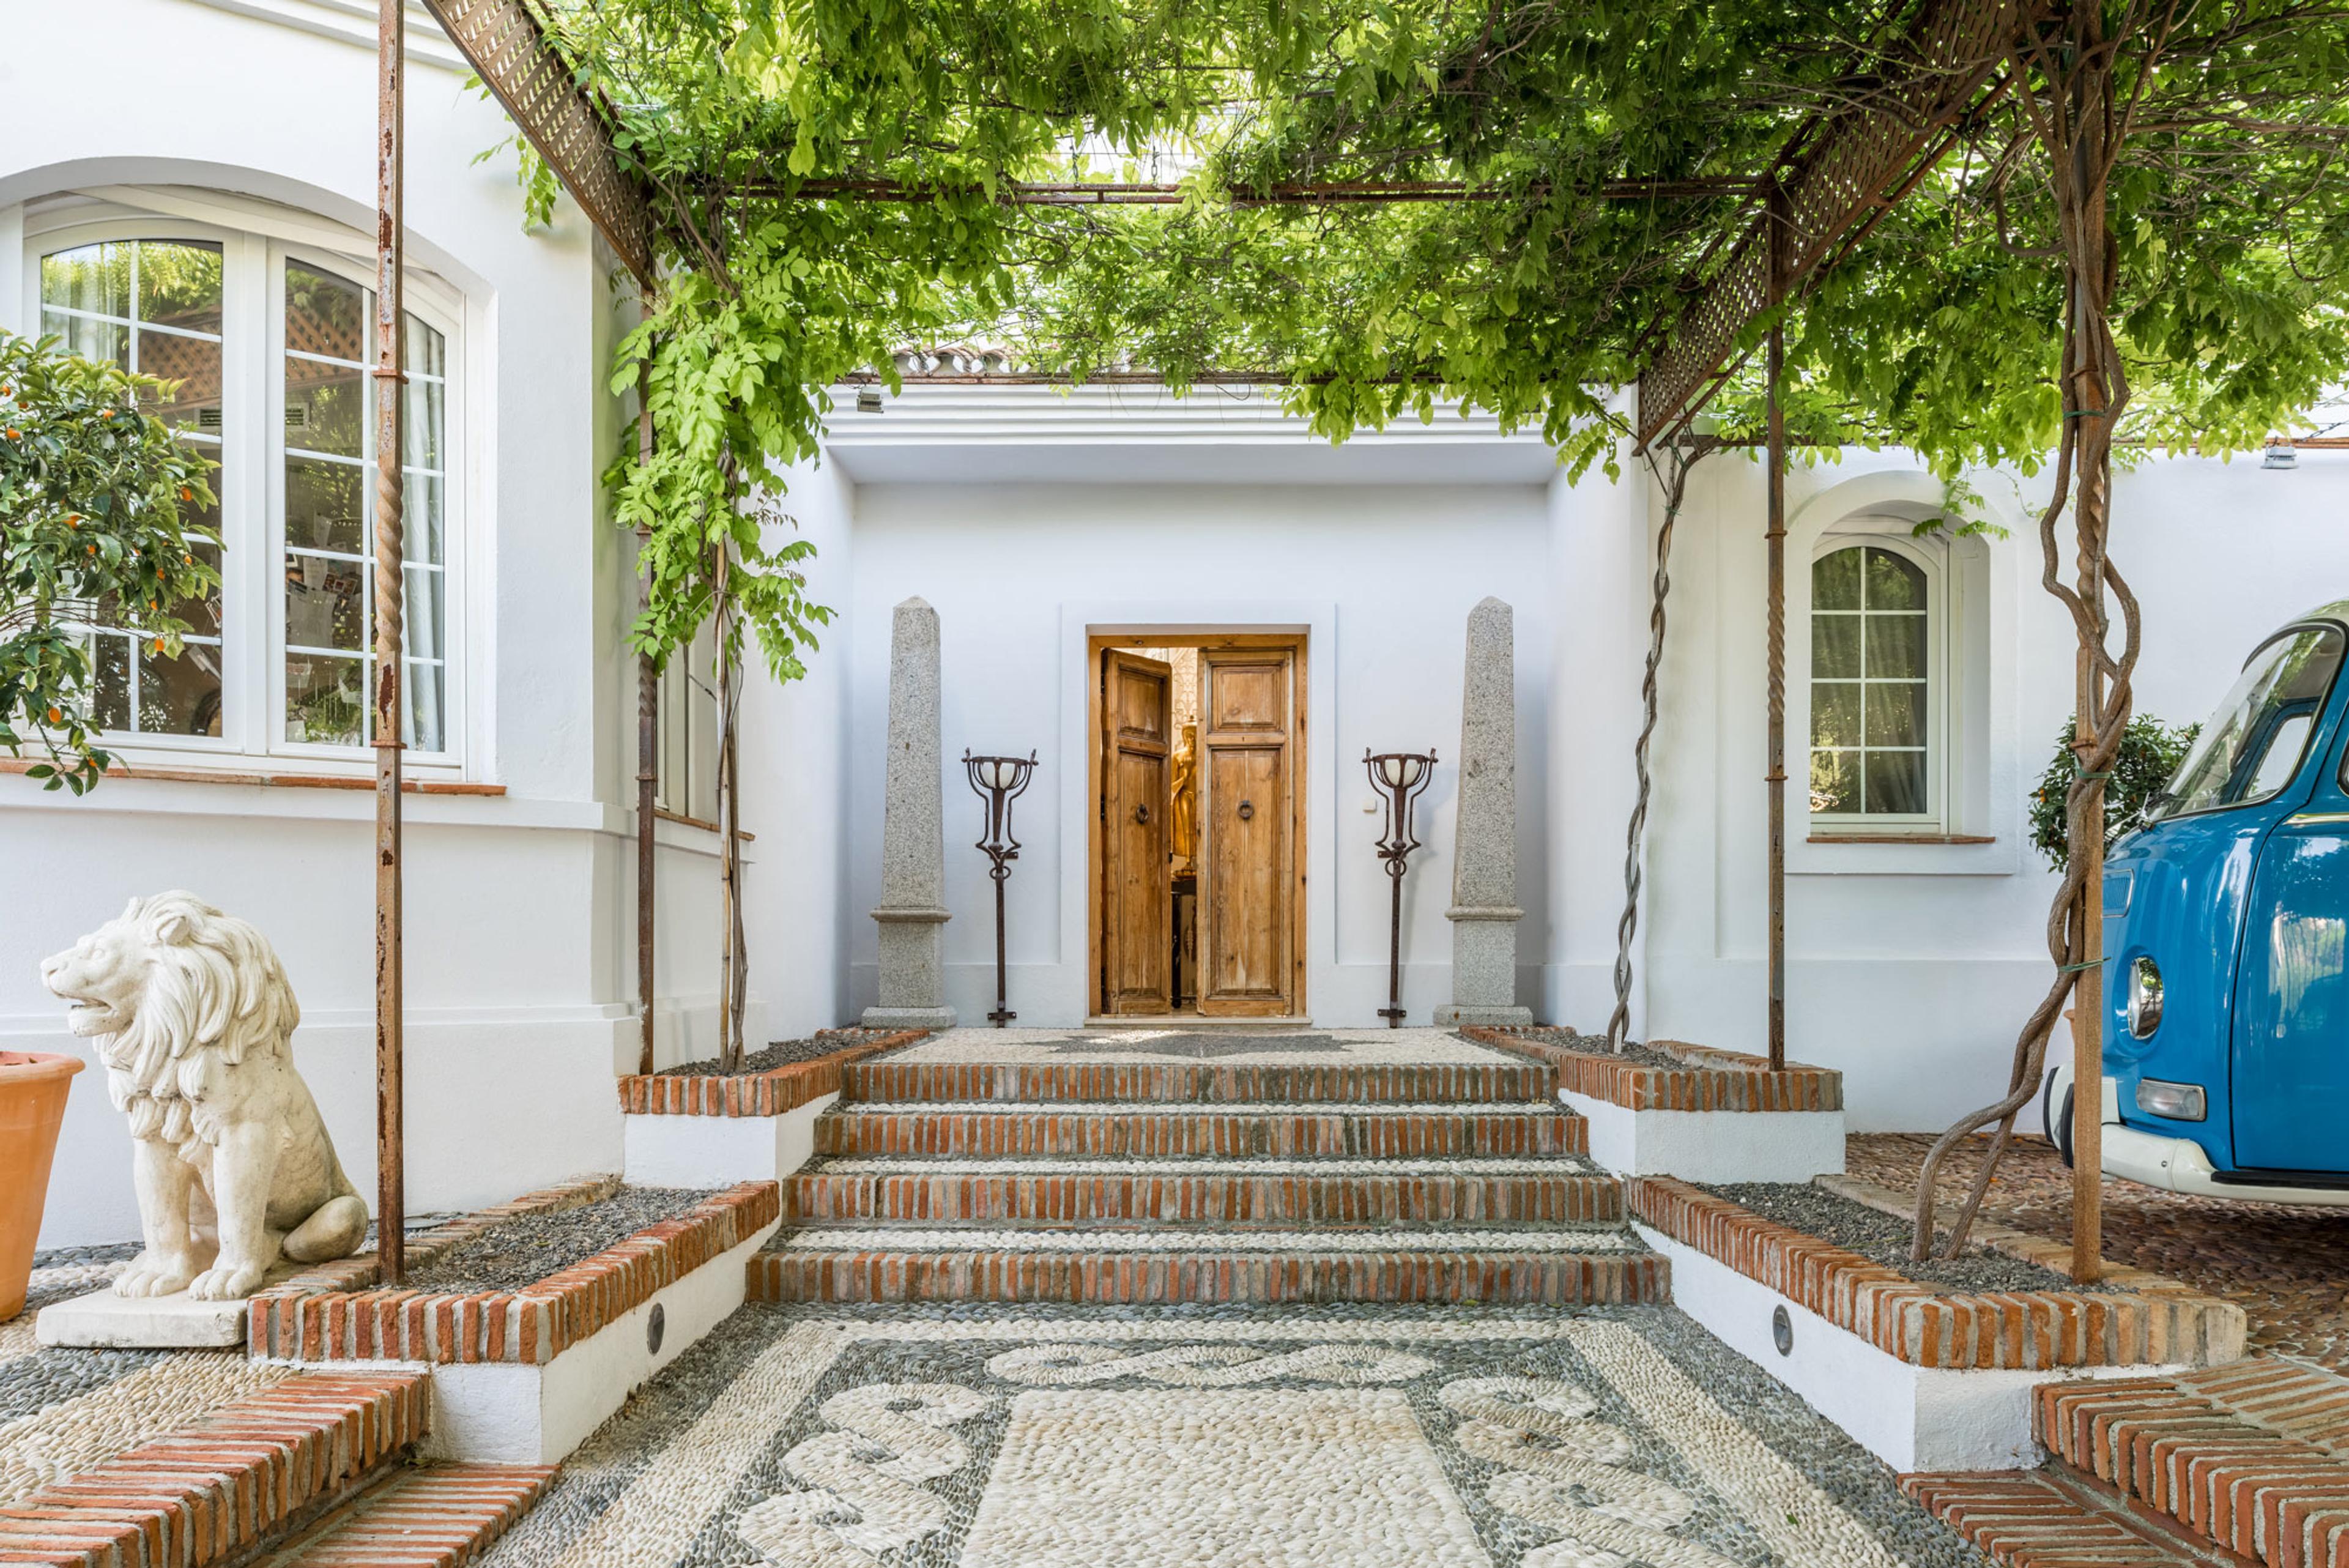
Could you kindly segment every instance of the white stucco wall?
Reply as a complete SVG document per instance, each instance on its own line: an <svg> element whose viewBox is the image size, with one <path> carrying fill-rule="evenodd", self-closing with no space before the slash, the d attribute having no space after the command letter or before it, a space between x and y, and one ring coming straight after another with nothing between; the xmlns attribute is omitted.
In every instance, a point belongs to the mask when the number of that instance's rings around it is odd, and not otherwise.
<svg viewBox="0 0 2349 1568"><path fill-rule="evenodd" d="M1842 1071L1854 1130L1934 1130L2002 1091L2015 1029L2051 978L2042 932L2055 878L2024 838L2027 801L2073 704L2071 621L2040 588L2036 516L2047 483L1987 474L1974 483L2013 536L1987 545L1986 670L1964 697L1980 726L1981 818L1961 826L1997 841L1988 846L1811 846L1805 839L1805 732L1797 704L1789 725L1788 1031L1790 1055ZM1765 852L1763 484L1760 468L1731 454L1699 468L1677 544L1650 864L1651 903L1643 987L1652 1034L1753 1051L1764 1044ZM2349 558L2337 523L2349 498L2349 454L2302 452L2296 472L2264 472L2257 460L2153 459L2119 480L2113 554L2143 603L2145 649L2136 679L2137 708L2174 723L2204 718L2255 643L2293 615L2349 591ZM1899 454L1852 453L1844 462L1790 473L1790 587L1807 581L1806 504L1821 496L1827 510L1936 492ZM1798 651L1808 630L1795 618L1789 639Z"/></svg>
<svg viewBox="0 0 2349 1568"><path fill-rule="evenodd" d="M620 1123L610 1082L616 1061L633 1063L632 667L621 643L628 611L626 541L604 526L597 470L619 431L605 383L616 321L610 260L567 203L546 232L524 232L511 157L472 163L512 130L414 5L408 120L409 262L461 295L464 416L460 593L466 702L462 782L503 786L501 797L410 796L408 814L409 1202L413 1211L477 1205L582 1170L619 1168ZM14 7L0 63L0 327L27 328L24 215L74 192L232 227L258 202L305 244L363 258L371 254L375 67L372 18L303 0L256 9L193 0L91 0L89 5ZM129 896L182 885L260 924L280 950L305 1012L295 1050L355 1180L373 1195L371 797L364 791L115 780L77 803L10 775L0 793L0 1048L78 1050L36 975L36 960L120 910ZM127 1140L95 1070L77 1078L43 1231L47 1244L135 1235ZM706 1018L715 986L712 835L665 825L663 983L679 1023ZM87 63L98 38L108 80L181 84L179 90L111 95L96 113ZM316 774L323 769L217 755L176 764Z"/></svg>
<svg viewBox="0 0 2349 1568"><path fill-rule="evenodd" d="M944 649L948 998L968 1021L993 1005L993 893L977 840L979 810L957 762L964 752L1040 751L1039 776L1014 813L1022 848L1009 892L1010 991L1022 1024L1079 1023L1091 1001L1087 978L1085 646L1088 627L1305 628L1308 644L1307 1009L1318 1024L1373 1025L1385 1001L1389 903L1362 753L1433 747L1443 761L1418 813L1421 839L1405 888L1405 1006L1421 1020L1449 997L1451 857L1466 613L1488 593L1515 606L1519 734L1520 997L1540 1003L1552 915L1548 731L1561 580L1583 570L1568 551L1553 561L1549 455L1537 443L1454 420L1330 448L1252 408L1144 394L963 393L919 387L884 415L838 419L831 457L854 478L845 653L848 673L845 825L849 1001L859 1009L875 995L876 934L867 914L877 900L891 607L916 593L938 608ZM767 764L780 774L810 767L797 740L778 740Z"/></svg>

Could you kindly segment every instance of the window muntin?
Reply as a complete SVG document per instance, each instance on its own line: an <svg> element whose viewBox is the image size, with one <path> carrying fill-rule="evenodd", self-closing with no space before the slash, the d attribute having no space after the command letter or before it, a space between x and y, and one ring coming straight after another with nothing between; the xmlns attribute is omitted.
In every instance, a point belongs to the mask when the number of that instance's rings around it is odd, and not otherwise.
<svg viewBox="0 0 2349 1568"><path fill-rule="evenodd" d="M96 243L43 255L39 272L41 333L59 337L67 351L175 383L142 399L143 407L219 466L211 477L215 496L222 493L228 425L223 393L223 248L220 244L180 240L135 240ZM95 718L101 729L123 734L220 737L225 692L222 607L218 595L181 613L190 628L178 657L170 656L121 605L100 605L90 648L97 673ZM222 515L217 504L188 520L220 536ZM198 547L217 569L223 562L218 546Z"/></svg>
<svg viewBox="0 0 2349 1568"><path fill-rule="evenodd" d="M109 619L95 637L97 720L122 747L303 755L329 769L359 760L368 724L366 673L371 666L372 493L370 292L320 255L306 258L266 239L166 220L113 217L42 232L26 258L40 285L26 300L42 331L62 337L67 348L183 382L174 395L150 407L224 466L211 478L225 509L209 517L227 546L222 603L181 609L192 630L181 660L166 660L129 626ZM442 329L417 310L444 314L431 278L411 279L404 462L408 579L403 732L416 763L444 766L458 761L449 711L456 700L451 594L451 347ZM289 574L321 591L300 596L309 620L288 624ZM302 532L304 523L338 515L345 533L332 541ZM316 650L318 605L327 607L331 660ZM304 376L332 384L342 401L311 398ZM333 706L356 700L355 723L331 723ZM212 357L191 369L191 344ZM327 286L298 298L306 276ZM188 279L198 271L210 286L192 292ZM296 463L310 493L295 493ZM199 270L181 253L210 258Z"/></svg>
<svg viewBox="0 0 2349 1568"><path fill-rule="evenodd" d="M2269 641L2251 656L2235 683L2203 728L2171 784L2147 805L2143 816L2148 823L2191 813L2258 804L2284 789L2297 771L2342 659L2345 642L2339 629L2327 625L2296 628Z"/></svg>
<svg viewBox="0 0 2349 1568"><path fill-rule="evenodd" d="M374 382L366 359L373 291L299 260L288 260L284 268L283 450L284 508L284 738L287 742L357 746L372 738L375 461ZM403 403L403 742L422 753L445 751L445 570L442 510L446 474L437 464L445 443L446 354L443 336L410 316L407 323L408 384Z"/></svg>
<svg viewBox="0 0 2349 1568"><path fill-rule="evenodd" d="M1815 815L1889 821L1929 819L1933 810L1933 681L1931 584L1924 568L1899 552L1876 545L1853 545L1830 551L1814 561L1812 587L1810 808Z"/></svg>

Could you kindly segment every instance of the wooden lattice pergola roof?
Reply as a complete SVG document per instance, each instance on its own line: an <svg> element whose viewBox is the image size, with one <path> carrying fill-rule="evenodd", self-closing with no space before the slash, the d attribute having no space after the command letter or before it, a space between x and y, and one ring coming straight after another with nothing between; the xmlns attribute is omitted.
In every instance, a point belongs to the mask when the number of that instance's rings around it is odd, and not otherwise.
<svg viewBox="0 0 2349 1568"><path fill-rule="evenodd" d="M1739 197L1739 202L1688 286L1691 297L1670 333L1651 334L1639 377L1639 439L1642 447L1685 426L1744 361L1740 346L1756 318L1837 263L1951 151L1966 113L1999 86L1995 77L2011 40L2054 12L2050 0L1930 0L1889 54L1902 69L1856 107L1814 116L1793 133L1771 166L1748 177L1710 181L1621 181L1600 189L1603 198ZM580 88L549 44L529 0L425 0L430 11L629 271L647 286L657 282L650 204L614 156L610 108ZM1235 196L1235 205L1498 201L1525 192L1442 182L1358 182L1275 185ZM1013 182L999 191L1000 202L1038 206L1164 205L1184 200L1182 187L1172 183ZM812 179L796 183L793 198L897 202L927 200L926 193L874 179Z"/></svg>

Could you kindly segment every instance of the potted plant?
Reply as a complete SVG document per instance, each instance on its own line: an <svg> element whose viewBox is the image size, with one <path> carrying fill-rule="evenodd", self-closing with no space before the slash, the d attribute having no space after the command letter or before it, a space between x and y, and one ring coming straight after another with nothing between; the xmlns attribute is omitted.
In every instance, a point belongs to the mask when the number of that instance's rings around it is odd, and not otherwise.
<svg viewBox="0 0 2349 1568"><path fill-rule="evenodd" d="M2147 806L2174 776L2199 733L2199 723L2172 727L2149 715L2137 715L2130 722L2106 787L2106 844L2107 850L2120 838L2141 825ZM2079 765L2073 746L2074 722L2068 719L2057 738L2052 760L2030 800L2030 839L2059 873L2067 861L2065 804Z"/></svg>
<svg viewBox="0 0 2349 1568"><path fill-rule="evenodd" d="M47 1184L72 1077L85 1066L78 1057L54 1054L0 1052L0 1322L12 1318L23 1310L36 1241L42 1220Z"/></svg>

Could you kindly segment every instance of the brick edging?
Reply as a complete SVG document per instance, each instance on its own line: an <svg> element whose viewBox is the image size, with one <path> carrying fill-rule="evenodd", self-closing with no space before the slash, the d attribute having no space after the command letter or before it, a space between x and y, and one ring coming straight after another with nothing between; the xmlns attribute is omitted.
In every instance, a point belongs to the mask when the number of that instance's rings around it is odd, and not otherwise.
<svg viewBox="0 0 2349 1568"><path fill-rule="evenodd" d="M296 1376L246 1395L191 1424L32 1493L0 1511L0 1562L122 1568L194 1568L243 1555L258 1542L383 1466L424 1436L429 1414L429 1375L421 1371L387 1370Z"/></svg>
<svg viewBox="0 0 2349 1568"><path fill-rule="evenodd" d="M1524 1037L1518 1031L1470 1025L1457 1031L1464 1038L1549 1064L1557 1071L1557 1087L1633 1110L1721 1111L1725 1112L1795 1111L1835 1112L1844 1107L1840 1072L1796 1063L1773 1072L1764 1057L1671 1041L1649 1041L1649 1046L1686 1064L1676 1070L1588 1054Z"/></svg>
<svg viewBox="0 0 2349 1568"><path fill-rule="evenodd" d="M1754 1213L1727 1199L1669 1177L1625 1177L1625 1203L1634 1218L1803 1305L1904 1363L1923 1367L2041 1370L2069 1366L2209 1364L2239 1355L2243 1319L2240 1306L2186 1292L2024 1291L1998 1293L1947 1293L1909 1280L1889 1267Z"/></svg>
<svg viewBox="0 0 2349 1568"><path fill-rule="evenodd" d="M617 1079L619 1104L624 1114L758 1116L780 1116L843 1088L845 1064L925 1039L930 1031L915 1028L853 1044L823 1056L786 1064L761 1073L730 1075L631 1075Z"/></svg>
<svg viewBox="0 0 2349 1568"><path fill-rule="evenodd" d="M2303 1434L2331 1429L2349 1384L2336 1374L2264 1355L2229 1366L2164 1378L2048 1384L2034 1390L2034 1434L2058 1459L2132 1503L2241 1557L2269 1563L2335 1564L2349 1559L2349 1465L2332 1445Z"/></svg>
<svg viewBox="0 0 2349 1568"><path fill-rule="evenodd" d="M519 1291L458 1293L374 1289L373 1260L344 1260L369 1265L362 1284L319 1282L320 1270L258 1293L248 1303L248 1348L251 1355L305 1363L374 1360L543 1365L571 1345L585 1340L695 1269L726 1252L781 1218L781 1191L774 1181L744 1182L704 1199L683 1215L646 1228L600 1252ZM485 1228L469 1216L466 1235Z"/></svg>

